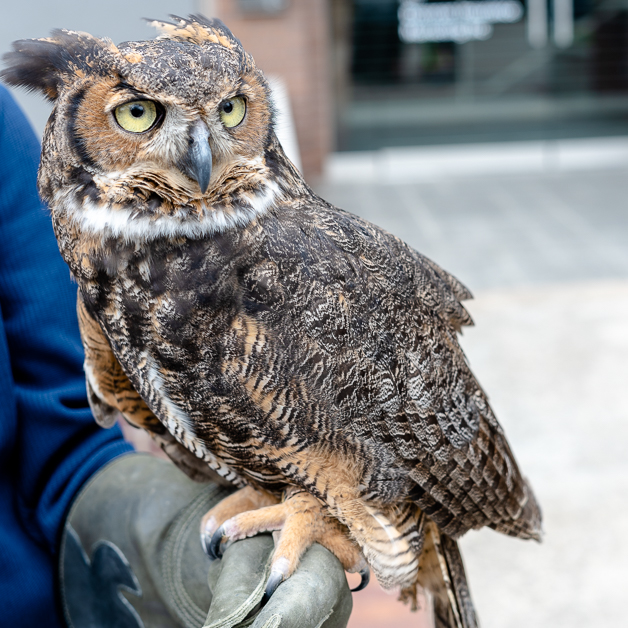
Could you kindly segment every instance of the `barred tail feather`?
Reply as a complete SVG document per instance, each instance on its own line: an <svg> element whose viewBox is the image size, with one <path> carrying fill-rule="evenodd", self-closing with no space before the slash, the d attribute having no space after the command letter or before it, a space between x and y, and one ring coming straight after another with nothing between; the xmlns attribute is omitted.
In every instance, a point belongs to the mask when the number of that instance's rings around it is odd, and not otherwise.
<svg viewBox="0 0 628 628"><path fill-rule="evenodd" d="M427 526L425 544L420 560L418 583L432 595L435 628L478 628L478 622L470 595L461 555L456 541L441 532L435 524L431 523Z"/></svg>

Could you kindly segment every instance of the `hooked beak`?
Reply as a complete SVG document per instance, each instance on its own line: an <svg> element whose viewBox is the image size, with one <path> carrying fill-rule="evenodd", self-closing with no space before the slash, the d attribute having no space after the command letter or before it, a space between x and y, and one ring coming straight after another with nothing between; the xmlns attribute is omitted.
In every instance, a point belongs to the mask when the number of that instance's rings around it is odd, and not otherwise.
<svg viewBox="0 0 628 628"><path fill-rule="evenodd" d="M205 123L199 120L191 129L188 140L189 144L188 150L179 164L180 170L189 177L197 181L201 191L204 194L208 188L212 169L212 155L209 143L209 132Z"/></svg>

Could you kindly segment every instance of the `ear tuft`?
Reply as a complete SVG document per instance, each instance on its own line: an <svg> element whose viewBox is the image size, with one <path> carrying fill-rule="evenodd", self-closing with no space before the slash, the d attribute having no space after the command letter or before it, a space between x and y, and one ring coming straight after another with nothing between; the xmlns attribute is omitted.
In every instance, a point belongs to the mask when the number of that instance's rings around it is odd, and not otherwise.
<svg viewBox="0 0 628 628"><path fill-rule="evenodd" d="M208 19L201 15L190 15L188 19L170 14L171 22L154 20L147 21L161 33L158 39L169 39L194 43L200 45L208 43L218 44L230 50L242 51L242 44L225 25L222 21L216 18Z"/></svg>
<svg viewBox="0 0 628 628"><path fill-rule="evenodd" d="M110 42L100 40L86 33L63 30L53 30L51 38L20 40L13 43L13 51L5 54L2 59L7 67L0 72L0 78L8 84L23 87L31 91L39 91L52 101L56 99L64 79L84 75L88 58L95 59L101 56L106 50L111 48Z"/></svg>
<svg viewBox="0 0 628 628"><path fill-rule="evenodd" d="M41 91L48 99L53 100L57 97L60 78L57 70L60 52L58 43L51 39L38 39L34 40L22 40L16 41L12 44L13 52L6 53L2 58L7 67L0 72L0 78L10 85L24 87L30 91Z"/></svg>

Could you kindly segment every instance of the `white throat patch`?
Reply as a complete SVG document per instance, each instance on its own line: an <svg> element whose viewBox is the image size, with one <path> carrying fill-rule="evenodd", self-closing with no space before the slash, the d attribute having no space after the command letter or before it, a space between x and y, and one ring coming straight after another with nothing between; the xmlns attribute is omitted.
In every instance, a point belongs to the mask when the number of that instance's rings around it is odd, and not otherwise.
<svg viewBox="0 0 628 628"><path fill-rule="evenodd" d="M244 227L257 216L262 215L275 204L280 195L280 187L274 182L268 181L262 190L254 194L242 195L240 204L229 210L219 207L208 208L203 205L204 211L201 217L190 215L182 211L178 214L150 216L141 215L132 207L113 208L107 204L98 204L86 198L82 204L73 195L66 192L55 196L55 206L61 209L70 221L77 225L81 231L97 236L121 238L128 242L148 241L164 237L168 238L181 237L198 239L228 230L233 227Z"/></svg>

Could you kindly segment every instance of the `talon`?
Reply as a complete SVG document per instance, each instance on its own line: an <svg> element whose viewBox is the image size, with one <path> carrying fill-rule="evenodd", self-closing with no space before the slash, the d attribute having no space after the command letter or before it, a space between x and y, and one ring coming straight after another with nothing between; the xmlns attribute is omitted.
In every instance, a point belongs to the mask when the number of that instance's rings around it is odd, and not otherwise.
<svg viewBox="0 0 628 628"><path fill-rule="evenodd" d="M209 556L210 556L210 552L209 545L211 540L208 534L204 532L202 532L200 536L201 544L205 553Z"/></svg>
<svg viewBox="0 0 628 628"><path fill-rule="evenodd" d="M284 576L282 572L278 570L273 570L270 575L266 586L264 594L261 601L261 608L263 608L269 600L283 580Z"/></svg>
<svg viewBox="0 0 628 628"><path fill-rule="evenodd" d="M357 592L362 590L369 584L370 578L370 570L368 566L364 567L359 572L361 576L361 580L360 584L351 590L353 592Z"/></svg>
<svg viewBox="0 0 628 628"><path fill-rule="evenodd" d="M206 521L202 521L201 525L200 536L201 544L205 553L209 556L212 556L210 548L211 539L218 526L217 526L215 518L212 516Z"/></svg>
<svg viewBox="0 0 628 628"><path fill-rule="evenodd" d="M223 524L213 534L208 544L205 541L207 535L203 534L201 536L204 546L206 552L211 559L214 560L222 557L221 543L225 533Z"/></svg>

